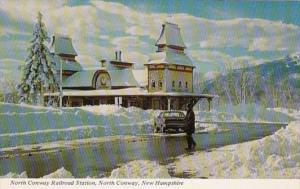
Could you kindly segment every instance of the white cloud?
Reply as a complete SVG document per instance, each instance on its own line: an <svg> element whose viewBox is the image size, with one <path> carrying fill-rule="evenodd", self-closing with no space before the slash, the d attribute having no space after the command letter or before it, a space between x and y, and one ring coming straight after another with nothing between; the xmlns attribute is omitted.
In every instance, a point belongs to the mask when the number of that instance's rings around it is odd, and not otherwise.
<svg viewBox="0 0 300 189"><path fill-rule="evenodd" d="M272 21L260 19L253 19L243 18L227 20L211 20L195 17L184 14L182 15L175 15L175 20L184 28L183 32L184 38L187 42L198 43L201 48L212 48L235 47L242 47L251 51L255 50L264 51L273 50L275 51L285 49L290 50L295 48L295 44L291 43L291 41L297 41L300 36L299 34L300 28L297 26L291 24L287 24L277 21Z"/></svg>
<svg viewBox="0 0 300 189"><path fill-rule="evenodd" d="M16 20L20 20L20 19L27 22L34 23L36 19L37 13L39 11L45 13L44 17L45 16L48 17L46 14L53 12L53 10L55 10L63 6L64 5L64 1L54 1L42 0L38 1L34 0L21 1L15 0L12 0L8 1L0 1L0 9L7 13L10 17Z"/></svg>
<svg viewBox="0 0 300 189"><path fill-rule="evenodd" d="M118 49L128 49L129 47L133 47L144 48L148 46L148 44L142 41L137 37L133 36L126 36L124 37L117 37L113 39L112 39L111 43Z"/></svg>
<svg viewBox="0 0 300 189"><path fill-rule="evenodd" d="M83 67L87 69L93 68L97 68L98 66L98 69L100 65L99 60L98 60L94 57L88 55L80 54L80 56L79 54L77 58L76 58L78 62L80 62Z"/></svg>
<svg viewBox="0 0 300 189"><path fill-rule="evenodd" d="M100 65L99 60L102 59L106 59L111 60L115 58L114 56L114 52L112 51L111 51L106 55L108 56L102 56L98 58L98 59L93 56L85 55L82 54L77 57L77 60L81 63L84 68L88 69L99 68ZM143 65L147 62L149 57L141 53L133 51L124 50L123 52L122 50L122 61L125 61L134 63L134 67L137 69L139 69L143 68Z"/></svg>
<svg viewBox="0 0 300 189"><path fill-rule="evenodd" d="M198 50L192 50L191 52L190 50L190 54L194 60L194 64L200 64L207 63L212 64L218 67L222 72L226 72L226 70L235 69L237 69L243 67L247 67L257 65L264 63L269 60L265 59L258 59L252 56L242 56L234 57L224 53L218 51Z"/></svg>
<svg viewBox="0 0 300 189"><path fill-rule="evenodd" d="M148 41L155 40L159 37L162 23L166 20L177 23L181 29L184 41L189 47L188 52L195 58L194 62L204 61L217 65L239 65L240 62L251 65L260 63L266 61L263 59L259 59L249 56L243 56L233 57L218 51L198 50L201 48L215 48L232 47L245 48L251 51L257 51L284 50L291 51L299 49L300 43L300 31L299 27L291 24L286 24L279 21L274 21L259 19L242 18L227 20L211 20L182 13L174 14L169 19L167 14L161 13L144 13L137 11L119 3L108 2L104 1L92 1L90 5L71 7L65 6L63 1L0 1L0 9L16 22L14 26L8 25L4 30L1 26L0 35L5 35L9 33L23 32L27 34L32 32L33 25L36 21L36 17L38 10L44 14L43 19L50 34L57 33L68 35L73 39L74 47L77 51L79 55L78 59L83 61L83 66L89 67L97 64L99 58L105 57L114 58L114 50L123 50L122 57L132 62L136 62L140 65L148 60L147 54L153 53L152 44L147 43L144 37L150 37ZM25 52L29 43L23 47ZM17 50L19 45L12 47ZM17 39L12 39L17 45ZM111 42L103 44L100 42ZM6 44L0 41L1 45Z"/></svg>
<svg viewBox="0 0 300 189"><path fill-rule="evenodd" d="M101 46L91 42L88 42L83 44L79 43L75 46L75 50L76 48L77 52L80 52L77 58L78 62L80 62L84 68L91 68L99 66L99 60L102 59L113 59L114 57L114 51L112 48L104 47Z"/></svg>
<svg viewBox="0 0 300 189"><path fill-rule="evenodd" d="M120 22L116 23L126 27L125 32L131 35L148 36L153 39L157 39L160 33L161 28L161 24L166 20L167 14L159 14L143 13L139 12L127 7L127 6L117 3L109 2L97 1L93 1L92 4L98 8L100 10L109 13L114 15L112 16L117 16L121 17L125 19L126 23L122 23Z"/></svg>
<svg viewBox="0 0 300 189"><path fill-rule="evenodd" d="M140 69L144 67L144 64L148 62L149 57L146 55L142 53L134 51L129 51L125 50L123 51L122 52L122 60L134 63L134 67L138 69Z"/></svg>
<svg viewBox="0 0 300 189"><path fill-rule="evenodd" d="M225 62L229 61L232 57L224 53L218 51L200 50L192 50L188 52L192 57L196 59L201 60L201 62L217 62L221 61Z"/></svg>
<svg viewBox="0 0 300 189"><path fill-rule="evenodd" d="M293 52L299 50L300 50L300 31L296 31L292 32L283 33L280 35L275 35L266 37L262 36L260 37L254 38L252 43L250 44L248 49L251 51L257 50L260 51L270 51L274 50L281 51L286 51Z"/></svg>
<svg viewBox="0 0 300 189"><path fill-rule="evenodd" d="M107 40L111 37L110 36L106 35L99 35L99 39Z"/></svg>
<svg viewBox="0 0 300 189"><path fill-rule="evenodd" d="M179 24L185 42L191 46L206 48L241 47L248 49L251 51L288 50L298 49L300 40L300 31L299 27L291 24L286 24L279 21L274 21L259 19L240 18L228 20L211 20L182 13L172 15L172 18L167 18L167 14L157 13L141 13L122 4L118 3L99 1L92 1L90 5L71 7L64 6L64 1L1 1L1 9L14 19L20 19L31 23L35 22L37 11L43 11L45 22L52 32L66 34L84 43L85 37L97 37L101 39L108 39L108 35L101 32L113 34L117 31L125 32L132 36L147 36L153 39L157 39L160 33L162 23L167 19Z"/></svg>
<svg viewBox="0 0 300 189"><path fill-rule="evenodd" d="M291 50L299 48L300 45L292 41L300 41L299 27L295 25L282 23L281 21L274 21L259 19L240 18L227 20L211 20L180 13L181 14L173 14L170 20L178 24L181 28L185 42L191 45L196 44L203 48L242 47L254 52L254 50L263 51ZM161 25L167 18L167 14L162 14L140 13L121 4L108 2L97 2L92 3L100 10L124 17L127 22L127 27L126 32L131 35L148 36L152 39L157 39L161 29Z"/></svg>
<svg viewBox="0 0 300 189"><path fill-rule="evenodd" d="M15 59L0 59L0 72L2 77L0 78L4 79L16 81L19 81L21 76L19 75L21 74L15 74L17 73L20 66L25 64L23 63L25 62ZM3 87L1 84L0 86Z"/></svg>

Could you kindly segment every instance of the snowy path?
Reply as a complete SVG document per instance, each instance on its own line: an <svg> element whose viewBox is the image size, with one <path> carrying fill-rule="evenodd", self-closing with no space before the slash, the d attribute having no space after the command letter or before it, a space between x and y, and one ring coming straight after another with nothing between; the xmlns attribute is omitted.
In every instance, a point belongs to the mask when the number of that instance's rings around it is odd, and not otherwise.
<svg viewBox="0 0 300 189"><path fill-rule="evenodd" d="M3 165L0 169L3 175L11 172L20 174L25 170L28 177L41 177L63 167L70 172L76 177L99 177L99 175L109 176L112 169L116 168L136 160L143 160L153 162L151 163L146 163L145 166L151 165L154 161L160 164L167 165L173 162L176 157L186 153L185 149L186 145L185 133L175 134L158 134L151 134L132 136L110 136L84 139L80 139L68 141L62 141L24 146L19 148L9 149L10 151L0 152L0 164ZM208 132L204 133L198 130L194 137L198 144L197 150L207 150L226 145L238 143L247 140L252 140L262 136L258 134L252 129L252 134L246 134L246 130L238 130L234 132ZM226 125L222 127L231 127L236 128L236 126ZM262 133L258 130L259 134L267 134L266 132ZM249 129L254 127L250 124ZM17 163L19 166L13 166ZM269 132L273 132L271 129Z"/></svg>

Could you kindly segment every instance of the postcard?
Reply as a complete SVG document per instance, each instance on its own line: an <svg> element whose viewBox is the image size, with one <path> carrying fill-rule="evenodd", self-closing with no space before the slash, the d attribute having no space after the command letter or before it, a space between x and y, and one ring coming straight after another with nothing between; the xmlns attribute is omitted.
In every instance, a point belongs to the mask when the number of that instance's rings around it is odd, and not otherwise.
<svg viewBox="0 0 300 189"><path fill-rule="evenodd" d="M127 0L100 1L96 0L27 0L0 1L0 188L59 188L63 187L82 188L112 187L149 188L194 188L208 182L207 188L214 188L216 183L223 187L229 182L249 187L256 184L267 187L264 183L273 183L272 188L284 186L299 187L300 169L300 38L300 1L282 1L186 0L153 0L149 1Z"/></svg>

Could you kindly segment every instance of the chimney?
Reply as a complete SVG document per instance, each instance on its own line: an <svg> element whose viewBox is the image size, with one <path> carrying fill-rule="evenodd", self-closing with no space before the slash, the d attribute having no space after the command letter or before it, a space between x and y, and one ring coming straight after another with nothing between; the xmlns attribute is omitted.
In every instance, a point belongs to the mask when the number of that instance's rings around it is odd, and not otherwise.
<svg viewBox="0 0 300 189"><path fill-rule="evenodd" d="M115 59L118 60L118 53L119 52L115 51Z"/></svg>
<svg viewBox="0 0 300 189"><path fill-rule="evenodd" d="M101 67L106 67L106 63L105 65L106 61L107 60L102 59L100 60L101 64Z"/></svg>
<svg viewBox="0 0 300 189"><path fill-rule="evenodd" d="M119 51L119 61L121 61L121 51Z"/></svg>

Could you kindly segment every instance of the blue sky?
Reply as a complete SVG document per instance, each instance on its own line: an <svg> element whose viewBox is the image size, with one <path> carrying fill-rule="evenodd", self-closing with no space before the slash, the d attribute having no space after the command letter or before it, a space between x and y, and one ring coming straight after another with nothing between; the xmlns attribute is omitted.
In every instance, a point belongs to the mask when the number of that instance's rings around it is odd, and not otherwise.
<svg viewBox="0 0 300 189"><path fill-rule="evenodd" d="M79 55L77 59L86 68L98 67L100 58L108 57L112 58L115 50L121 50L125 60L136 62L136 67L141 68L151 54L156 50L154 44L160 33L162 23L166 21L177 23L181 29L183 38L188 48L187 52L200 72L222 71L226 68L254 65L279 58L291 53L298 52L300 48L300 2L266 1L229 1L221 0L211 1L167 0L161 1L157 0L87 1L68 0L64 1L12 1L0 0L0 50L0 71L15 80L19 78L19 74L12 74L18 66L24 63L34 23L36 22L37 11L43 12L43 20L50 36L55 33L70 36Z"/></svg>

